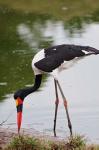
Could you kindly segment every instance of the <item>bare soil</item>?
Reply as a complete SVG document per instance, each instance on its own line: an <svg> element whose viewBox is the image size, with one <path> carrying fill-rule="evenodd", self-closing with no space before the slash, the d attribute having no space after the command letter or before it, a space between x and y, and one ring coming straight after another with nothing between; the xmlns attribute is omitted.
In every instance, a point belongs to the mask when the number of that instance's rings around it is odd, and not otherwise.
<svg viewBox="0 0 99 150"><path fill-rule="evenodd" d="M0 149L2 149L5 145L11 141L12 137L13 137L17 134L12 130L12 131L8 129L5 129L0 127Z"/></svg>

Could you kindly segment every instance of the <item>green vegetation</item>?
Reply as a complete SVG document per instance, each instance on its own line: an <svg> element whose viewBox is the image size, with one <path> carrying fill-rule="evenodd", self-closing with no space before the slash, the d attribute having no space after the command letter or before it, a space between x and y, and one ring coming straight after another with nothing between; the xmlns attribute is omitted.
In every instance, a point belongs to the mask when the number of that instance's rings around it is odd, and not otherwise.
<svg viewBox="0 0 99 150"><path fill-rule="evenodd" d="M84 28L86 23L87 24L94 22L99 22L99 1L97 0L55 0L51 0L49 4L49 0L42 0L44 1L36 0L16 0L9 0L3 1L5 0L0 0L0 23L1 21L0 28L0 83L0 101L4 100L4 98L7 94L12 93L17 90L17 89L22 88L26 85L31 84L33 84L33 78L34 78L32 69L31 68L31 62L33 57L36 52L37 49L39 49L50 46L52 45L54 40L52 35L47 36L49 37L44 36L44 29L47 29L47 24L49 21L53 27L57 22L58 21L62 22L64 33L68 30L68 34L67 36L73 37L75 33L79 33L83 32L83 28ZM18 32L20 28L22 32Z"/></svg>
<svg viewBox="0 0 99 150"><path fill-rule="evenodd" d="M94 11L99 8L99 1L97 0L53 0L55 1L51 0L50 1L49 3L49 0L42 0L44 1L36 0L20 0L22 1L18 0L17 1L15 0L5 0L7 1L0 0L0 4L7 6L10 8L12 8L16 10L27 11L25 12L30 12L38 14L44 14L53 16L53 18L60 20L60 19L65 20L72 18L74 16L80 16L80 17L84 15L86 15Z"/></svg>
<svg viewBox="0 0 99 150"><path fill-rule="evenodd" d="M33 138L25 136L20 136L18 137L14 137L14 138L11 142L4 150L99 150L99 146L91 145L92 146L88 146L87 147L86 142L84 138L80 136L76 136L72 138L70 138L66 141L52 141L54 142L47 140L42 139L44 140L42 140L37 138Z"/></svg>

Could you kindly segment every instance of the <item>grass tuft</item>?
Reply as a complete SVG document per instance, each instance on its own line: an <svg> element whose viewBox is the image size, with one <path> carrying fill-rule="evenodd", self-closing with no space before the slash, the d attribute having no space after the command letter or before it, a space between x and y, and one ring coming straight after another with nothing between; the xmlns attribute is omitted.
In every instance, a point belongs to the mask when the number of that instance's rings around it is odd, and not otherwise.
<svg viewBox="0 0 99 150"><path fill-rule="evenodd" d="M3 150L99 150L99 146L92 145L90 146L86 146L86 141L83 136L79 136L77 135L71 138L69 136L68 140L64 141L49 141L45 139L45 140L40 139L27 136L18 136L14 137L7 147Z"/></svg>
<svg viewBox="0 0 99 150"><path fill-rule="evenodd" d="M39 140L35 138L33 138L26 136L17 136L16 138L15 136L7 147L7 148L4 149L6 150L37 150L41 149L41 145Z"/></svg>
<svg viewBox="0 0 99 150"><path fill-rule="evenodd" d="M67 146L69 150L70 147L71 150L73 149L77 150L75 149L80 150L80 149L83 150L86 146L86 141L84 137L82 136L76 135L73 137L68 139Z"/></svg>

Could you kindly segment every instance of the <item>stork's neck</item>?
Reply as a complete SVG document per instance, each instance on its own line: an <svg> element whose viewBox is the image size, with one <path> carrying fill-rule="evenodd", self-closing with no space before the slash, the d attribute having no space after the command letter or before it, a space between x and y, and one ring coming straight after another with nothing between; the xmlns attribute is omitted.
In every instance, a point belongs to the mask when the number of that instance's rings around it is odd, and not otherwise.
<svg viewBox="0 0 99 150"><path fill-rule="evenodd" d="M36 75L35 78L35 82L33 86L19 90L14 94L14 95L15 100L18 96L19 97L24 100L24 98L33 92L34 92L40 87L42 78L42 77L41 73L40 75Z"/></svg>
<svg viewBox="0 0 99 150"><path fill-rule="evenodd" d="M35 82L33 86L28 88L24 89L26 97L28 94L32 94L31 93L36 91L40 86L41 85L42 75L40 74L41 75L36 75L35 78Z"/></svg>

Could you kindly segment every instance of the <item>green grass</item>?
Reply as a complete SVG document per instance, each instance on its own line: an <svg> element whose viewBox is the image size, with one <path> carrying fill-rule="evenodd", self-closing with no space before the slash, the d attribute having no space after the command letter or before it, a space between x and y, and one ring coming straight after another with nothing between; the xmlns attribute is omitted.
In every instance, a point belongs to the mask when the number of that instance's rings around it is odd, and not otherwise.
<svg viewBox="0 0 99 150"><path fill-rule="evenodd" d="M64 141L50 141L46 139L47 140L42 139L44 140L40 139L26 136L17 136L15 137L14 137L7 147L3 150L99 150L99 146L95 145L86 146L88 145L86 145L86 141L83 137L79 136L75 136L72 138L68 138L68 140Z"/></svg>
<svg viewBox="0 0 99 150"><path fill-rule="evenodd" d="M4 5L10 8L12 8L16 10L20 10L24 12L24 11L33 13L46 14L53 16L53 18L61 20L68 20L73 17L76 16L84 16L93 12L98 9L99 9L99 0L50 0L50 3L49 0L42 0L44 1L38 0L20 0L22 1L18 0L0 0L0 5Z"/></svg>

